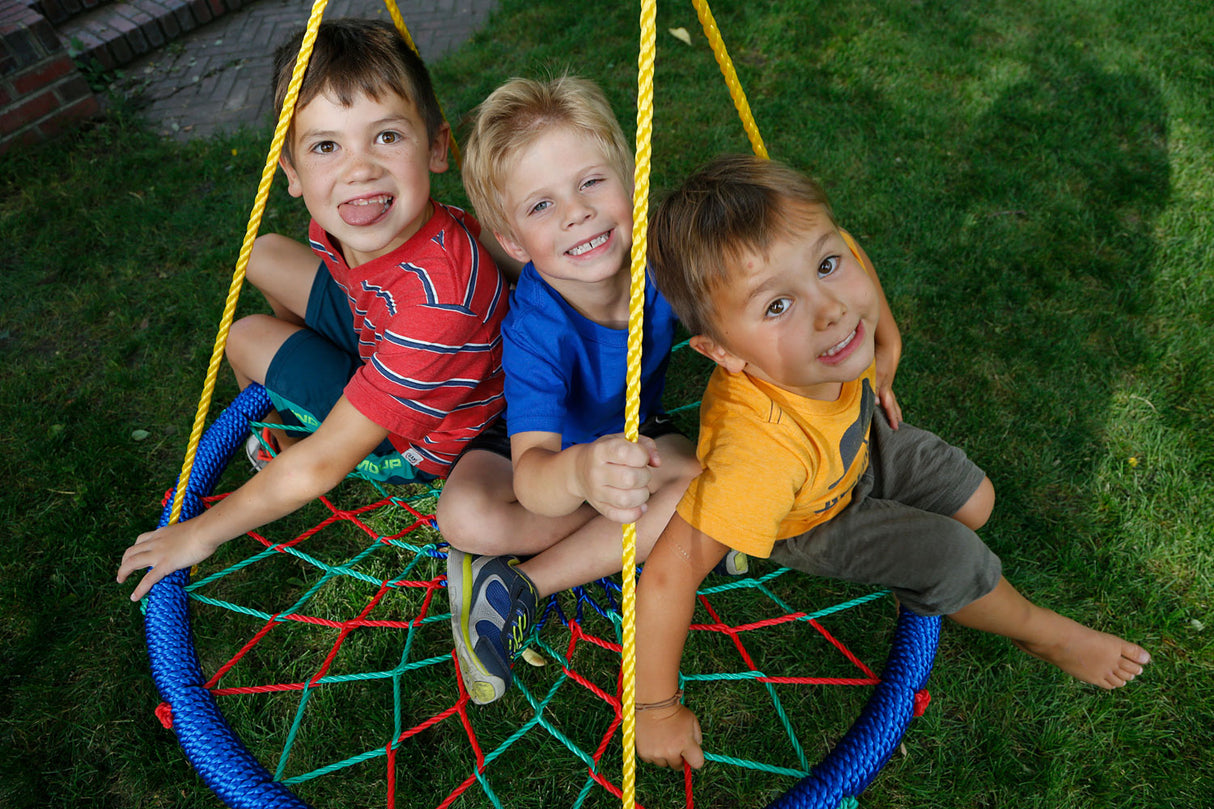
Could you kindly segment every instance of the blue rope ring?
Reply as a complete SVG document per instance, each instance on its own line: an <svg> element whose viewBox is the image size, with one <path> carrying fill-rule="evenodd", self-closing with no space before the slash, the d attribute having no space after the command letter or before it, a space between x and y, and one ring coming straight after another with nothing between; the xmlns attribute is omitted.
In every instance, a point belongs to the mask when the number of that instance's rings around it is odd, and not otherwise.
<svg viewBox="0 0 1214 809"><path fill-rule="evenodd" d="M145 631L153 677L161 698L172 707L173 728L189 761L211 790L231 809L307 809L307 805L273 777L236 736L207 689L195 648L188 612L188 570L169 575L155 585L145 600ZM832 751L798 784L767 809L837 809L843 801L857 796L867 787L894 752L915 712L915 696L924 688L934 660L941 624L939 617L925 618L901 609L883 674L860 715ZM259 385L250 385L229 405L205 433L198 448L181 515L183 521L197 515L234 453L245 443L249 422L261 419L271 406L268 394ZM168 523L172 503L166 505L159 525Z"/></svg>

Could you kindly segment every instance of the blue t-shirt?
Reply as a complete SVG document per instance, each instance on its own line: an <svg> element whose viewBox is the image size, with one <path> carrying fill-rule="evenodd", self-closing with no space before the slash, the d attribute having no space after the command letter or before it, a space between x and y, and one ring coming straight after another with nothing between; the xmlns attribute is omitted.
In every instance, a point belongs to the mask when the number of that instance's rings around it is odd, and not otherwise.
<svg viewBox="0 0 1214 809"><path fill-rule="evenodd" d="M509 434L532 431L560 433L564 448L623 431L628 331L601 326L578 313L528 263L523 269L502 326L507 429ZM661 401L665 371L673 341L676 318L667 302L647 276L645 293L640 420L662 411Z"/></svg>

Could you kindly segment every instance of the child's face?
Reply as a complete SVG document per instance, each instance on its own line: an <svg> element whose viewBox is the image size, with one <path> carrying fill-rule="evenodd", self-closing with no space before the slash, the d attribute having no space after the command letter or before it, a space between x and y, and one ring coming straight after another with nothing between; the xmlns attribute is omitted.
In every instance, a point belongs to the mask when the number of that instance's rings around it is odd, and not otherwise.
<svg viewBox="0 0 1214 809"><path fill-rule="evenodd" d="M311 216L340 243L349 266L357 266L394 250L415 234L430 217L430 173L446 171L448 131L445 125L432 143L427 137L425 124L413 103L388 90L377 100L360 94L350 106L343 106L330 94L322 93L296 112L290 160L280 161L289 182L289 194L302 197Z"/></svg>
<svg viewBox="0 0 1214 809"><path fill-rule="evenodd" d="M815 206L795 236L774 240L767 255L745 254L728 282L713 291L712 300L720 342L701 334L692 339L692 346L731 372L744 372L803 397L830 401L838 398L842 383L860 377L874 359L874 337L879 311L879 299L876 286L824 210Z"/></svg>
<svg viewBox="0 0 1214 809"><path fill-rule="evenodd" d="M503 180L505 217L511 232L497 235L503 247L515 260L534 263L538 272L566 297L581 285L598 283L616 276L628 267L632 240L631 178L622 178L593 138L566 127L556 127L541 134L521 151Z"/></svg>

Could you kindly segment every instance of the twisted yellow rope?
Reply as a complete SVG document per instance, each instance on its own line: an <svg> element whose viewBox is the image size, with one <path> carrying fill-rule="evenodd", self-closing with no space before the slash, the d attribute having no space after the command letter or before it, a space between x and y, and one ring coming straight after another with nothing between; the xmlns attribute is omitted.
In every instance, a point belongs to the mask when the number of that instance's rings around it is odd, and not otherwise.
<svg viewBox="0 0 1214 809"><path fill-rule="evenodd" d="M730 94L755 154L766 159L768 154L731 60L710 9L706 0L692 0L699 18L730 92Z"/></svg>
<svg viewBox="0 0 1214 809"><path fill-rule="evenodd" d="M656 47L656 0L643 0L641 5L635 169L634 182L633 225L626 388L625 435L631 441L637 441L639 426L640 378L645 288L647 218L651 153L654 66ZM624 809L632 809L635 804L635 672L636 526L630 523L623 527L622 580L622 621L621 696L623 763L621 796Z"/></svg>
<svg viewBox="0 0 1214 809"><path fill-rule="evenodd" d="M654 66L656 47L656 0L642 0L638 65L638 86L630 297L626 386L625 437L635 442L638 437L641 359L650 165L651 159ZM622 579L622 608L621 693L623 765L621 796L624 809L635 807L635 685L636 663L635 603L636 535L634 523L623 526ZM747 100L706 0L692 0L755 153L764 159L768 156Z"/></svg>
<svg viewBox="0 0 1214 809"><path fill-rule="evenodd" d="M198 446L213 396L215 382L245 275L251 250L259 229L265 206L303 78L322 16L328 0L316 0L313 6L301 47L262 173L240 252L236 264L207 371L170 514L169 524L179 521L184 494L188 487Z"/></svg>
<svg viewBox="0 0 1214 809"><path fill-rule="evenodd" d="M198 446L213 397L215 384L235 310L243 284L252 247L259 230L269 192L296 104L300 88L314 45L318 29L328 0L315 0L311 12L267 156L219 325L172 505L169 524L179 522L185 492L188 488ZM394 0L384 0L395 26L411 48L418 52ZM460 159L458 147L453 136L450 143L453 158L458 166Z"/></svg>

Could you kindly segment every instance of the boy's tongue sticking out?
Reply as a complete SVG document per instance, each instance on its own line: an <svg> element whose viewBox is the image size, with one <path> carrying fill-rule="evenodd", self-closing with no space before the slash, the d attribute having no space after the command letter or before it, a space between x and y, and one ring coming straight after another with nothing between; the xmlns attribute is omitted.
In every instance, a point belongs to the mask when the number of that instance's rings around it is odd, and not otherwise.
<svg viewBox="0 0 1214 809"><path fill-rule="evenodd" d="M345 223L352 226L363 226L372 224L386 214L394 198L387 195L377 195L348 201L338 206L339 213Z"/></svg>

